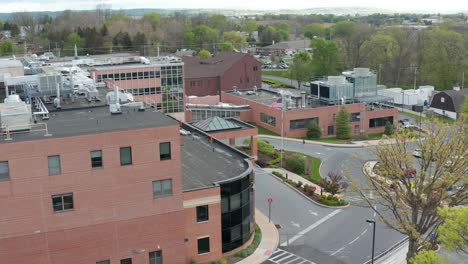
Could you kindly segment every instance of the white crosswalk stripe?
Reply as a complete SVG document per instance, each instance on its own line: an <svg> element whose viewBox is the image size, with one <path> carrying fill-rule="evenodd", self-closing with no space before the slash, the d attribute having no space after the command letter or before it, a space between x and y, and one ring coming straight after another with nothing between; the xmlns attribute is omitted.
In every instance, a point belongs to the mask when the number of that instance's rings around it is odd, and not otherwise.
<svg viewBox="0 0 468 264"><path fill-rule="evenodd" d="M269 261L278 264L317 264L313 262L296 255L292 253L278 248L273 253L269 259Z"/></svg>

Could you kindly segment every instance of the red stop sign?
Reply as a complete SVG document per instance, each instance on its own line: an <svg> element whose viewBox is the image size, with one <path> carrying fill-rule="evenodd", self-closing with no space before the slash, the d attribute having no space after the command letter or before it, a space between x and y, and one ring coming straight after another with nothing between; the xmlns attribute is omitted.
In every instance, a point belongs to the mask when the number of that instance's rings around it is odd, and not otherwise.
<svg viewBox="0 0 468 264"><path fill-rule="evenodd" d="M273 199L272 198L268 198L268 202L270 205L273 201Z"/></svg>

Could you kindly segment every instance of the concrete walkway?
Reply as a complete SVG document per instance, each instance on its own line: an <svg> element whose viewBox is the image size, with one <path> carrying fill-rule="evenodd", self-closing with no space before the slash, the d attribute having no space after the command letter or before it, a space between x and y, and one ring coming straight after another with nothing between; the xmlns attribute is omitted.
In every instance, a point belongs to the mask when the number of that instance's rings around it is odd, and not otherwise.
<svg viewBox="0 0 468 264"><path fill-rule="evenodd" d="M329 143L311 140L305 140L294 138L283 137L283 138L283 140L299 142L304 142L307 144L312 144L326 146L331 147L352 148L359 148L378 145L381 140L375 140L355 141L351 142L353 143L347 144L341 144ZM258 136L264 138L270 138L280 140L282 139L282 137L278 136L275 136L259 134ZM389 144L393 143L395 141L393 140L387 140Z"/></svg>
<svg viewBox="0 0 468 264"><path fill-rule="evenodd" d="M268 259L273 253L276 249L279 243L279 234L277 229L273 223L268 221L268 217L262 214L260 210L256 209L255 214L256 223L262 232L262 238L260 243L258 247L253 254L236 263L239 264L258 264L262 263Z"/></svg>

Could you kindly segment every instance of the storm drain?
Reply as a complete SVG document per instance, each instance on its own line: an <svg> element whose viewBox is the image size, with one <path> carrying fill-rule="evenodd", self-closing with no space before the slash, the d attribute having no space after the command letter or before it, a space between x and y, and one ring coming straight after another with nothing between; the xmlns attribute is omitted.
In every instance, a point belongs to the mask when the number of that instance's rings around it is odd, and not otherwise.
<svg viewBox="0 0 468 264"><path fill-rule="evenodd" d="M280 224L275 224L275 226L277 229L281 229L282 228Z"/></svg>

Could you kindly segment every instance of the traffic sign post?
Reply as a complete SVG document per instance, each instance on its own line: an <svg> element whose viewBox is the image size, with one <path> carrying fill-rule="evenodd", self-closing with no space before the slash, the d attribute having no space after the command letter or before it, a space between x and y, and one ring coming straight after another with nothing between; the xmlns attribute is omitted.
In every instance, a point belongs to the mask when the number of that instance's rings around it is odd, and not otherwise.
<svg viewBox="0 0 468 264"><path fill-rule="evenodd" d="M270 197L269 199L268 197L269 211L269 215L268 213L269 217L268 215L269 221L270 224L271 220L271 205L273 201L274 200Z"/></svg>

